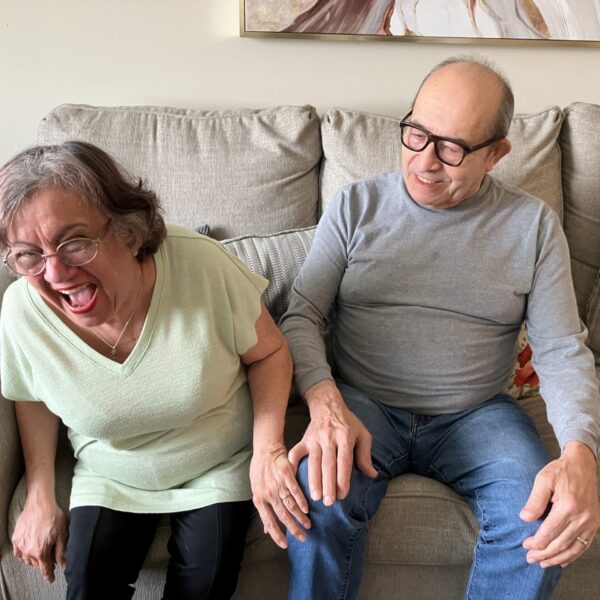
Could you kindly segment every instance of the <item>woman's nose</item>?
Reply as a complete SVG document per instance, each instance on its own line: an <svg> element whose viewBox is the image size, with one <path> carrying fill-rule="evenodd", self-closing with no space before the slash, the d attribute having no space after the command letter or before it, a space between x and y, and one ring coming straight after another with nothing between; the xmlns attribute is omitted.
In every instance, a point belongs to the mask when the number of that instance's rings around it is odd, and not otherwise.
<svg viewBox="0 0 600 600"><path fill-rule="evenodd" d="M69 271L74 268L62 262L56 254L54 254L45 258L45 262L44 279L49 282L54 282L64 281L67 277Z"/></svg>

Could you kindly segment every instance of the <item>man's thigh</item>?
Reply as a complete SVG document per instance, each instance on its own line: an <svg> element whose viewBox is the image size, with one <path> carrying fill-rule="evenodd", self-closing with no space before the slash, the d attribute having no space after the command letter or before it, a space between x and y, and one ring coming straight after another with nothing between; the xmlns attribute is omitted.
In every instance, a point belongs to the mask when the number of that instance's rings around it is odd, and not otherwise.
<svg viewBox="0 0 600 600"><path fill-rule="evenodd" d="M475 409L455 415L436 417L415 450L414 469L449 485L470 502L479 518L493 530L495 514L518 521L518 514L527 500L537 474L549 461L549 457L531 420L512 398L501 395Z"/></svg>
<svg viewBox="0 0 600 600"><path fill-rule="evenodd" d="M348 408L360 419L372 436L372 458L375 468L387 479L397 476L407 471L410 463L409 458L411 415L405 411L390 408L374 399L364 392L337 379L336 383Z"/></svg>

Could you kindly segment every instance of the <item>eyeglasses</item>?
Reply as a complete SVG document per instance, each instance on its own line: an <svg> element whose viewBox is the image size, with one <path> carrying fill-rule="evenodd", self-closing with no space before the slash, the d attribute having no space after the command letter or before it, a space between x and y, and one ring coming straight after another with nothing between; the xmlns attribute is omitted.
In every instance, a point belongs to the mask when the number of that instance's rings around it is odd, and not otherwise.
<svg viewBox="0 0 600 600"><path fill-rule="evenodd" d="M423 151L429 144L433 142L436 156L440 161L449 166L455 167L460 166L467 155L488 146L501 139L504 136L496 136L480 144L473 146L468 146L458 141L448 138L437 136L431 133L422 127L407 121L412 114L411 110L402 120L400 124L401 130L401 141L403 146L412 151L419 152Z"/></svg>
<svg viewBox="0 0 600 600"><path fill-rule="evenodd" d="M28 276L36 276L43 272L46 267L46 260L54 255L64 264L70 266L82 266L89 263L95 259L99 251L99 246L109 230L110 218L106 224L102 234L99 238L93 239L82 237L78 237L65 241L58 245L55 252L46 254L31 250L20 250L14 253L9 250L3 259L4 265L17 274Z"/></svg>

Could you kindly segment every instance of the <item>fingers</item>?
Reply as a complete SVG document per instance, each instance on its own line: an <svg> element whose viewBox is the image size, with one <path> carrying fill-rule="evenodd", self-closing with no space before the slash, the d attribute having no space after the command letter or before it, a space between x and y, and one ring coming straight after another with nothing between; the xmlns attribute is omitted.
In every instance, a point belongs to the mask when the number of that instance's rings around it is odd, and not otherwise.
<svg viewBox="0 0 600 600"><path fill-rule="evenodd" d="M332 444L330 438L326 443L321 444L321 463L322 491L323 503L327 506L333 505L336 499L337 493L337 445Z"/></svg>
<svg viewBox="0 0 600 600"><path fill-rule="evenodd" d="M547 547L541 550L532 550L527 553L527 561L530 563L539 563L542 568L546 568L559 565L563 567L566 567L582 555L588 548L594 536L594 532L587 532L577 533L577 527L571 524L555 539L550 542Z"/></svg>
<svg viewBox="0 0 600 600"><path fill-rule="evenodd" d="M41 573L45 580L51 583L54 581L54 562L51 548L47 547L43 548L39 555L33 555L28 552L24 551L18 546L13 546L13 552L14 556L26 564L35 568Z"/></svg>
<svg viewBox="0 0 600 600"><path fill-rule="evenodd" d="M264 532L269 535L278 546L283 549L287 549L287 540L277 522L273 513L269 508L267 504L260 504L255 502L260 517L263 524Z"/></svg>
<svg viewBox="0 0 600 600"><path fill-rule="evenodd" d="M308 503L293 473L292 472L284 478L285 484L294 501L296 506L298 507L302 514L297 517L300 522L306 527L306 526L310 527L310 522L307 518L304 521L301 517L307 515L309 510ZM307 526L303 524L307 522Z"/></svg>
<svg viewBox="0 0 600 600"><path fill-rule="evenodd" d="M288 454L288 460L292 466L295 475L296 473L300 462L303 457L309 454L309 451L307 446L302 439L301 441L291 448Z"/></svg>
<svg viewBox="0 0 600 600"><path fill-rule="evenodd" d="M550 503L553 491L553 486L548 478L542 470L536 478L530 495L525 505L519 515L521 519L528 522L536 520L542 517Z"/></svg>
<svg viewBox="0 0 600 600"><path fill-rule="evenodd" d="M337 498L342 499L348 495L350 488L350 484L354 454L352 445L346 442L340 444L338 447L337 460Z"/></svg>
<svg viewBox="0 0 600 600"><path fill-rule="evenodd" d="M322 481L321 454L321 450L320 446L315 446L308 455L308 480L310 495L313 500L317 501L321 499L323 494Z"/></svg>
<svg viewBox="0 0 600 600"><path fill-rule="evenodd" d="M357 468L362 472L369 477L374 478L378 476L378 470L373 466L371 453L372 445L372 436L365 428L364 431L358 438L355 451L355 459Z"/></svg>
<svg viewBox="0 0 600 600"><path fill-rule="evenodd" d="M306 541L306 536L303 527L308 530L312 524L301 507L302 502L306 505L306 512L308 509L306 500L295 480L289 484L292 489L287 488L280 490L280 495L269 500L265 499L260 500L255 498L255 503L264 526L264 531L269 534L275 543L282 548L287 548L287 540L279 524L280 522L298 541Z"/></svg>
<svg viewBox="0 0 600 600"><path fill-rule="evenodd" d="M57 540L54 551L54 557L55 563L59 565L63 570L66 568L66 562L65 555L66 551L67 535L60 535Z"/></svg>

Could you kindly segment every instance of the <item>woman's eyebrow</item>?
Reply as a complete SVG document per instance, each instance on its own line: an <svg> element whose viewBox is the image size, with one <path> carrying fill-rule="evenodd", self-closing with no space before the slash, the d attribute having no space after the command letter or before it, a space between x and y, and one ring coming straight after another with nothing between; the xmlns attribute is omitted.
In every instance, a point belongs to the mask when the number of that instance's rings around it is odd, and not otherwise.
<svg viewBox="0 0 600 600"><path fill-rule="evenodd" d="M84 226L89 226L89 223L85 222L77 222L63 225L57 232L55 236L53 237L52 242L55 246L60 244L60 241L65 237L73 230L79 227ZM40 247L28 241L20 240L16 240L11 242L10 241L10 245L14 245L18 244L32 248L38 248Z"/></svg>

